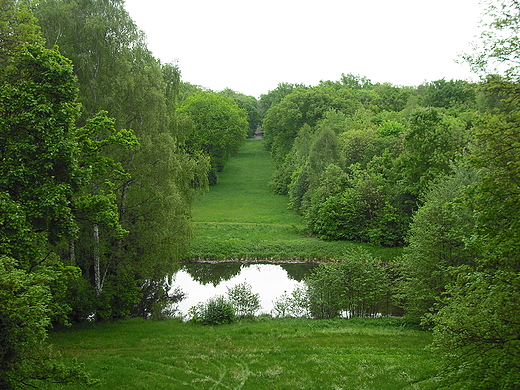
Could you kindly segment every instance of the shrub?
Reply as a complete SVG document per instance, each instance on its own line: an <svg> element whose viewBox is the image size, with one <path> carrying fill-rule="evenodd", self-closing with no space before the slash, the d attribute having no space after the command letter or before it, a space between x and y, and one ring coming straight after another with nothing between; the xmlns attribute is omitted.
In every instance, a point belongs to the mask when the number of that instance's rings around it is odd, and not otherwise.
<svg viewBox="0 0 520 390"><path fill-rule="evenodd" d="M235 309L237 316L242 318L247 317L253 317L257 311L261 308L260 301L260 297L258 293L253 293L251 285L245 282L228 289L228 297Z"/></svg>
<svg viewBox="0 0 520 390"><path fill-rule="evenodd" d="M318 318L334 318L345 312L350 316L364 317L377 315L384 311L390 294L390 281L384 265L378 260L373 258L368 252L361 250L349 252L340 262L329 264L322 264L316 268L312 274L305 280L308 288L309 307L312 316Z"/></svg>
<svg viewBox="0 0 520 390"><path fill-rule="evenodd" d="M282 294L277 300L273 302L274 306L272 312L275 317L309 317L309 303L307 291L306 287L297 287L290 295L286 293Z"/></svg>
<svg viewBox="0 0 520 390"><path fill-rule="evenodd" d="M211 298L205 303L201 303L189 309L189 314L192 318L192 321L204 325L216 325L233 323L236 319L236 312L233 304L223 296L217 296L212 298Z"/></svg>

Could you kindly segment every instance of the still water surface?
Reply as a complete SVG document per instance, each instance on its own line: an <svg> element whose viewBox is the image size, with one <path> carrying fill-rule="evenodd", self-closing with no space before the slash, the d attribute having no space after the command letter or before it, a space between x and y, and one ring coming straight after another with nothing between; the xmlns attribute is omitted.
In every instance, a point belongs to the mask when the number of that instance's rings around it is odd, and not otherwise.
<svg viewBox="0 0 520 390"><path fill-rule="evenodd" d="M257 264L223 263L212 264L203 263L199 264L186 264L177 272L173 279L172 289L179 287L187 296L178 305L178 309L181 314L187 315L189 309L201 302L205 302L216 295L226 295L228 289L246 281L252 288L252 293L258 293L260 297L261 309L257 314L266 313L271 314L273 307L273 302L285 293L289 294L296 288L303 285L302 279L317 265L308 263L302 264Z"/></svg>

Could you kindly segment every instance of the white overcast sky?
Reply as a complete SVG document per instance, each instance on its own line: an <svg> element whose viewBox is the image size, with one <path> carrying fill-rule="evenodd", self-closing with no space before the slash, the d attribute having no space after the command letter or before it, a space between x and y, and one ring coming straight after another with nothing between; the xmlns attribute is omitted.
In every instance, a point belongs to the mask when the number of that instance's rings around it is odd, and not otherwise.
<svg viewBox="0 0 520 390"><path fill-rule="evenodd" d="M163 62L178 62L184 81L218 91L226 88L257 97L273 89L282 82L316 85L321 80L339 80L342 73L364 76L375 82L387 82L401 86L413 86L440 79L474 79L467 65L455 63L461 53L469 51L478 34L478 24L482 11L478 0L264 0L257 1L240 0L126 0L126 8L132 18L146 35L149 49Z"/></svg>

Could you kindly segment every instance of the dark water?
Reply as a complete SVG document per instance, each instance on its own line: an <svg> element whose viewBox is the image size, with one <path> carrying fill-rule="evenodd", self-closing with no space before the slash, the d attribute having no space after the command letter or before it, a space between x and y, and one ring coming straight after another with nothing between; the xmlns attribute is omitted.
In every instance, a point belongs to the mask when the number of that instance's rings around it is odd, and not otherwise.
<svg viewBox="0 0 520 390"><path fill-rule="evenodd" d="M185 264L176 274L173 279L172 288L178 287L187 294L186 298L178 304L178 310L185 316L190 308L217 295L226 295L228 289L240 283L246 282L252 286L252 291L259 294L262 308L258 314L265 313L270 314L273 308L273 302L285 293L289 294L296 288L303 285L302 279L317 265L308 263L300 264L291 263L283 264L257 264L223 263L210 264L206 263Z"/></svg>

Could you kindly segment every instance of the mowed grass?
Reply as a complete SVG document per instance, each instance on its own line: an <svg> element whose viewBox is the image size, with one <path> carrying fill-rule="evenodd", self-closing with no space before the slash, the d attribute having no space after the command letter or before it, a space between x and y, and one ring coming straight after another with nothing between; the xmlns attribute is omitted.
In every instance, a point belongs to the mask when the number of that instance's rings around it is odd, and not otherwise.
<svg viewBox="0 0 520 390"><path fill-rule="evenodd" d="M98 382L94 389L162 389L369 389L424 389L435 388L434 376L435 368L434 358L427 348L432 333L405 327L399 319L342 319L326 320L261 318L228 325L210 327L183 322L179 320L155 321L135 319L114 323L88 324L52 335L52 340L66 358L76 358ZM79 389L83 387L58 385L54 389Z"/></svg>
<svg viewBox="0 0 520 390"><path fill-rule="evenodd" d="M400 250L342 241L327 242L303 234L303 222L301 217L288 208L289 197L274 194L268 184L275 170L274 164L269 154L264 148L264 140L247 140L237 157L230 159L223 172L219 173L219 183L215 186L193 205L193 223L195 235L189 257L195 259L263 259L286 260L291 259L314 260L324 260L341 257L349 248L362 246L369 250L376 256L388 259L399 254Z"/></svg>

